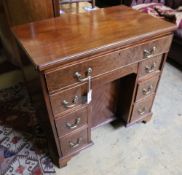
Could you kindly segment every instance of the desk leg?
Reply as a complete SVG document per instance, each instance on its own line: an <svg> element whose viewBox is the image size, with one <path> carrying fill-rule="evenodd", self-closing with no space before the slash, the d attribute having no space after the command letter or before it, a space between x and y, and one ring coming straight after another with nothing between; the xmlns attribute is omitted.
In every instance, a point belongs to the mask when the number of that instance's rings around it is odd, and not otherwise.
<svg viewBox="0 0 182 175"><path fill-rule="evenodd" d="M67 162L71 159L66 160L68 159L60 159L59 162L59 168L62 168L67 166Z"/></svg>
<svg viewBox="0 0 182 175"><path fill-rule="evenodd" d="M145 123L149 122L151 120L153 113L151 113L151 114L145 117L142 122Z"/></svg>

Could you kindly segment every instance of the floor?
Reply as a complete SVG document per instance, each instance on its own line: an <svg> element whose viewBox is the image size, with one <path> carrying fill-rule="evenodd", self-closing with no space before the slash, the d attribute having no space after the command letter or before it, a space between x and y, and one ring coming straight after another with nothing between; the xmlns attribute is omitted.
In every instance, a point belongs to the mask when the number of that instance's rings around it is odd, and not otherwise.
<svg viewBox="0 0 182 175"><path fill-rule="evenodd" d="M162 77L153 108L153 112L154 114L152 119L149 123L145 124L140 123L127 128L122 127L115 129L109 124L105 126L95 129L92 133L93 141L95 145L83 151L69 162L67 167L60 169L56 169L58 175L182 175L182 72L167 63Z"/></svg>

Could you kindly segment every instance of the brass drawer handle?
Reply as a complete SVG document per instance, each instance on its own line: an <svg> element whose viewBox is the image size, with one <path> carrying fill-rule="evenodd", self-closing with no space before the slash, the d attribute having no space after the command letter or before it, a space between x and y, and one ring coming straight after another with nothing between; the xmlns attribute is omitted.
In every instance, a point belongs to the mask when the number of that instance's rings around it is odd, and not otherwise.
<svg viewBox="0 0 182 175"><path fill-rule="evenodd" d="M75 76L79 82L83 82L88 81L89 77L90 75L91 77L92 72L92 68L88 68L87 73L87 77L83 78L81 74L78 72L75 73Z"/></svg>
<svg viewBox="0 0 182 175"><path fill-rule="evenodd" d="M66 123L66 125L69 129L73 129L77 128L80 123L81 119L82 118L78 118L76 119L74 124Z"/></svg>
<svg viewBox="0 0 182 175"><path fill-rule="evenodd" d="M81 144L82 138L78 138L76 142L77 143L74 143L70 141L69 140L69 144L71 148L75 148L79 146Z"/></svg>
<svg viewBox="0 0 182 175"><path fill-rule="evenodd" d="M146 73L150 73L154 72L156 67L156 63L155 62L150 66L145 66L145 69Z"/></svg>
<svg viewBox="0 0 182 175"><path fill-rule="evenodd" d="M146 111L146 108L144 106L142 109L138 109L138 113L141 115L144 115Z"/></svg>
<svg viewBox="0 0 182 175"><path fill-rule="evenodd" d="M149 50L145 49L144 52L144 58L150 58L154 56L156 49L155 45L153 48Z"/></svg>
<svg viewBox="0 0 182 175"><path fill-rule="evenodd" d="M66 108L72 108L76 106L78 102L78 96L75 96L73 99L71 105L68 101L64 100L63 99L63 104L65 107Z"/></svg>
<svg viewBox="0 0 182 175"><path fill-rule="evenodd" d="M145 88L142 89L143 95L148 95L152 92L153 86L151 84L147 89Z"/></svg>

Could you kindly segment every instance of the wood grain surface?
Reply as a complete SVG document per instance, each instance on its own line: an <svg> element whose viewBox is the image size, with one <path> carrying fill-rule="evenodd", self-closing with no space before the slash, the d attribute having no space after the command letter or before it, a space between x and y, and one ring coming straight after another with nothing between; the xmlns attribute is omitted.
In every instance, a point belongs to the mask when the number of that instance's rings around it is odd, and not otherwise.
<svg viewBox="0 0 182 175"><path fill-rule="evenodd" d="M38 68L37 75L41 80L40 92L43 91L42 97L40 101L45 102L43 110L49 114L44 116L47 120L43 129L47 132L47 124L51 125L54 137L52 143L57 146L57 150L51 149L50 151L58 154L60 166L65 166L70 159L79 152L92 144L91 137L91 128L116 120L118 121L123 120L127 126L139 121L149 121L152 115L151 110L161 74L172 39L172 33L177 27L173 24L136 11L124 6L117 6L81 14L73 15L68 14L57 18L28 24L14 28L13 30L20 44L26 53L21 57L24 67L27 60L31 60L31 66ZM87 104L86 99L89 88L88 87L88 68L92 68L91 80L92 98L91 103ZM75 71L81 74L81 82L78 76L75 76ZM32 87L36 87L32 80ZM46 135L50 136L49 131ZM27 59L26 55L30 56Z"/></svg>
<svg viewBox="0 0 182 175"><path fill-rule="evenodd" d="M125 49L114 51L110 53L99 56L95 55L93 57L87 58L86 58L82 61L74 63L58 67L59 68L53 68L52 70L46 71L45 75L48 89L50 93L54 92L55 91L69 86L72 85L80 84L75 76L75 73L78 72L85 78L88 68L92 68L92 75L91 73L92 78L96 77L100 75L104 74L136 62L140 61L144 59L146 60L146 58L144 58L144 50L149 50L154 46L156 47L156 51L155 51L154 55L160 55L159 58L162 56L160 54L168 52L170 44L172 39L172 35L169 36L163 37L162 38L136 45L138 46L129 47ZM160 62L160 58L159 60L155 62Z"/></svg>
<svg viewBox="0 0 182 175"><path fill-rule="evenodd" d="M141 13L124 6L117 6L106 8L80 14L67 14L56 18L14 27L13 32L23 46L37 68L41 70L49 68L50 66L71 61L95 54L99 52L118 47L122 47L135 42L148 39L152 37L155 37L166 34L176 29L175 25L161 19L157 19L146 14Z"/></svg>

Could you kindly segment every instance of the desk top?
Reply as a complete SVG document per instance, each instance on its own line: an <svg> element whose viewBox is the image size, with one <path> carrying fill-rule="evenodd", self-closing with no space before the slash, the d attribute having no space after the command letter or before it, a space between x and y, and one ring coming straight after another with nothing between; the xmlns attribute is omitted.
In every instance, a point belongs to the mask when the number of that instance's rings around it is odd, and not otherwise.
<svg viewBox="0 0 182 175"><path fill-rule="evenodd" d="M106 51L115 47L123 47L142 40L146 40L152 37L166 34L175 30L176 26L173 24L137 11L124 6L116 6L114 7L104 8L93 11L80 14L66 14L59 17L23 25L15 27L12 29L17 39L26 51L32 61L39 70L44 70L56 65L65 63L98 53L102 51Z"/></svg>

